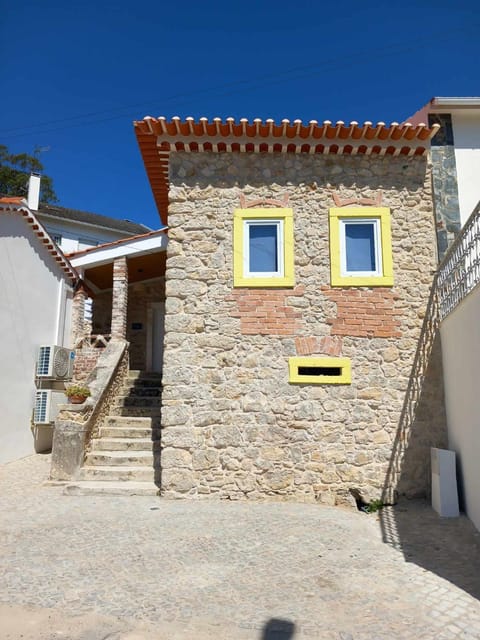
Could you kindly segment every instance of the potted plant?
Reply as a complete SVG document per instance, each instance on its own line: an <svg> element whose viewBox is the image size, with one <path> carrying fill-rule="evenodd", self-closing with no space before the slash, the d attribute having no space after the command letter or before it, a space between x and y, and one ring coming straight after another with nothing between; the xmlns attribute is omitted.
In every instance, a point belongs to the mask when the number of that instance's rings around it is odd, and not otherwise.
<svg viewBox="0 0 480 640"><path fill-rule="evenodd" d="M65 388L65 393L68 398L70 403L77 404L83 403L88 396L92 395L88 387L84 385L80 384L73 384Z"/></svg>

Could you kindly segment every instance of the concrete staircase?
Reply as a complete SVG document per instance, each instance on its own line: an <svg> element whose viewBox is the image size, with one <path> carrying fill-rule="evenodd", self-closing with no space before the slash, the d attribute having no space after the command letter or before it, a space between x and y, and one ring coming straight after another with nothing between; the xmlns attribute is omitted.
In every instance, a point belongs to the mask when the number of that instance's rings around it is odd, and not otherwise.
<svg viewBox="0 0 480 640"><path fill-rule="evenodd" d="M161 396L161 374L130 370L125 388L116 400L112 413L105 421L105 426L101 427L97 438L92 439L78 481L69 484L65 489L65 493L78 495L91 494L130 495L157 495L159 491L160 469L160 418Z"/></svg>

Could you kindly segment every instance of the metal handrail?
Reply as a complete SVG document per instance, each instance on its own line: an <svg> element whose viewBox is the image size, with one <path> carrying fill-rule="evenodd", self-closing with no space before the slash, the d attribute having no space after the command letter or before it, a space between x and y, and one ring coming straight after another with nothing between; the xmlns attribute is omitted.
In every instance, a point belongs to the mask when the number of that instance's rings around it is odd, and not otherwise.
<svg viewBox="0 0 480 640"><path fill-rule="evenodd" d="M461 231L445 255L438 269L437 288L439 298L440 316L441 321L458 306L458 305L480 281L480 202L479 202L463 227Z"/></svg>

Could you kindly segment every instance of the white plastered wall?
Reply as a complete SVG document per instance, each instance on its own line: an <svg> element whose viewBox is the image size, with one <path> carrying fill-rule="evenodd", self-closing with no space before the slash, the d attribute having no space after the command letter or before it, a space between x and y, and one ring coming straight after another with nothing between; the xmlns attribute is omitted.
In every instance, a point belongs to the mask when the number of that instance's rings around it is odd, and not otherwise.
<svg viewBox="0 0 480 640"><path fill-rule="evenodd" d="M34 379L35 366L39 344L68 344L71 310L71 289L64 280L62 272L21 215L13 213L1 213L0 220L0 362L0 405L1 409L0 432L0 463L16 459L34 452L34 440L30 427L35 390ZM58 321L59 308L64 316ZM60 302L60 296L64 297L65 301Z"/></svg>
<svg viewBox="0 0 480 640"><path fill-rule="evenodd" d="M480 109L452 111L452 118L458 185L460 216L461 222L463 226L480 199Z"/></svg>
<svg viewBox="0 0 480 640"><path fill-rule="evenodd" d="M457 452L457 464L460 474L466 513L480 531L480 408L478 400L480 392L480 377L479 373L480 351L480 285L441 323L441 335L445 388L445 395L449 441L449 448Z"/></svg>

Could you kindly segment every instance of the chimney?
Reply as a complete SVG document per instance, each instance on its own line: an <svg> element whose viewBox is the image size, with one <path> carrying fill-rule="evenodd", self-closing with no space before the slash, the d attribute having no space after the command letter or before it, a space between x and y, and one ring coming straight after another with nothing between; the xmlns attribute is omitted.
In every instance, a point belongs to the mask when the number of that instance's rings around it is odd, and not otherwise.
<svg viewBox="0 0 480 640"><path fill-rule="evenodd" d="M37 211L39 206L40 189L41 175L33 173L30 176L28 186L28 196L27 198L28 206L32 211Z"/></svg>

